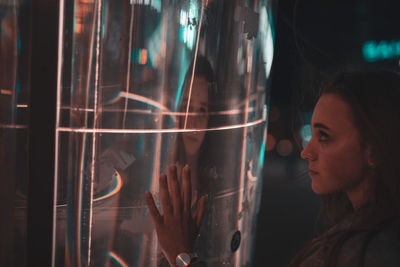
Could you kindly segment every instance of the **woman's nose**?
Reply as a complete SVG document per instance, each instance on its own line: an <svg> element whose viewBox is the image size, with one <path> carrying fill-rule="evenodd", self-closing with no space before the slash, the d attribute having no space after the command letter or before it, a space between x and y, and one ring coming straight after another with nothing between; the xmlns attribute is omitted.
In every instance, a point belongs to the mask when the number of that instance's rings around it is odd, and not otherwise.
<svg viewBox="0 0 400 267"><path fill-rule="evenodd" d="M301 152L300 154L301 158L305 160L312 161L316 159L316 153L314 152L313 151L310 145L310 141L306 146Z"/></svg>

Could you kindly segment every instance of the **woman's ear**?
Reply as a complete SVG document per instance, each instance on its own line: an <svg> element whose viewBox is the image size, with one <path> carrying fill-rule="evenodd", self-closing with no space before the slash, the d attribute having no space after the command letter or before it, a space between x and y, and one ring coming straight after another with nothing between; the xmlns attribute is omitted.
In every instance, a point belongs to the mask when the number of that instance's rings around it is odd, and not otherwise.
<svg viewBox="0 0 400 267"><path fill-rule="evenodd" d="M366 162L369 168L373 169L376 167L377 161L376 163L376 158L374 156L373 150L371 145L367 145L366 151Z"/></svg>

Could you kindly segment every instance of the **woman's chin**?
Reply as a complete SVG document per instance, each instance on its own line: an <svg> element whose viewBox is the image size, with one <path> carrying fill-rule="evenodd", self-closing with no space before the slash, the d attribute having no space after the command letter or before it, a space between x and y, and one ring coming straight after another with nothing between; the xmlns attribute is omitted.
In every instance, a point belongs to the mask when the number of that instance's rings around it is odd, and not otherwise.
<svg viewBox="0 0 400 267"><path fill-rule="evenodd" d="M199 150L197 147L196 145L196 147L192 146L189 147L188 146L185 150L185 152L188 156L192 156L197 154Z"/></svg>
<svg viewBox="0 0 400 267"><path fill-rule="evenodd" d="M195 141L195 140L187 138L189 139L187 140L184 139L185 154L186 153L188 155L195 155L199 151L201 144L201 143Z"/></svg>
<svg viewBox="0 0 400 267"><path fill-rule="evenodd" d="M325 195L334 193L340 191L338 190L334 190L327 188L325 188L319 184L313 181L312 184L312 190L315 194L320 195Z"/></svg>
<svg viewBox="0 0 400 267"><path fill-rule="evenodd" d="M318 184L313 181L312 180L312 184L311 186L312 190L315 194L322 195L327 194L323 188L321 188Z"/></svg>

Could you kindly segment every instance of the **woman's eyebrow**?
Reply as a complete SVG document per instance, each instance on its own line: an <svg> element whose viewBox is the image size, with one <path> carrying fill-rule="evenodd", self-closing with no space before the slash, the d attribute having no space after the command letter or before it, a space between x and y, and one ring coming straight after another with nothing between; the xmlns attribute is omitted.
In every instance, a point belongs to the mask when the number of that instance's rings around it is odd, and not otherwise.
<svg viewBox="0 0 400 267"><path fill-rule="evenodd" d="M328 130L331 129L329 127L322 123L316 122L318 123L314 123L313 126L315 128L320 128Z"/></svg>

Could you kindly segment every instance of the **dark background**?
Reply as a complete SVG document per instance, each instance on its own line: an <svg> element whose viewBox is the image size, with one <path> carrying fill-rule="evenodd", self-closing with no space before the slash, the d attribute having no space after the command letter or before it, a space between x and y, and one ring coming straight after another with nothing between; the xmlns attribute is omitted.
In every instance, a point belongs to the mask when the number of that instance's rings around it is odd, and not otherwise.
<svg viewBox="0 0 400 267"><path fill-rule="evenodd" d="M270 142L265 161L261 207L258 219L255 255L255 266L271 266L275 267L286 266L298 251L322 229L317 222L319 206L319 198L310 190L310 180L307 173L307 163L299 158L301 147L300 127L310 120L313 105L316 99L316 91L326 78L341 70L358 70L384 68L400 71L399 62L400 45L394 52L390 45L392 41L400 42L400 2L391 0L378 1L366 0L360 1L330 0L282 0L274 2L275 28L275 47L271 78L270 116L268 129L269 139L272 135L277 144L282 140L290 141L293 150L288 155L284 155ZM363 44L367 41L372 41L382 45L374 50L377 57L375 61L367 61L363 55Z"/></svg>
<svg viewBox="0 0 400 267"><path fill-rule="evenodd" d="M263 192L259 216L255 255L255 266L286 266L295 253L318 232L318 226L315 222L318 214L319 200L310 189L306 163L298 159L301 146L300 127L309 120L315 98L314 92L326 78L340 70L355 70L381 67L398 70L400 49L386 48L391 41L400 41L400 1L392 0L335 0L274 0L275 44L275 51L270 84L271 88L270 113L268 132L276 141L276 147L270 141L264 167ZM28 250L27 260L28 266L50 266L51 250L51 223L53 176L53 169L40 166L51 166L54 159L54 136L48 134L54 127L55 106L48 108L48 98L54 99L55 79L49 79L49 75L55 78L57 51L58 1L44 0L33 0L29 2L31 12L32 67L31 92L31 113L30 124L44 123L44 127L35 128L29 141L31 158L29 191L30 199L28 210ZM362 48L364 43L371 40L382 45L376 61L369 62L363 57ZM291 149L282 154L278 147L281 140L291 143Z"/></svg>

